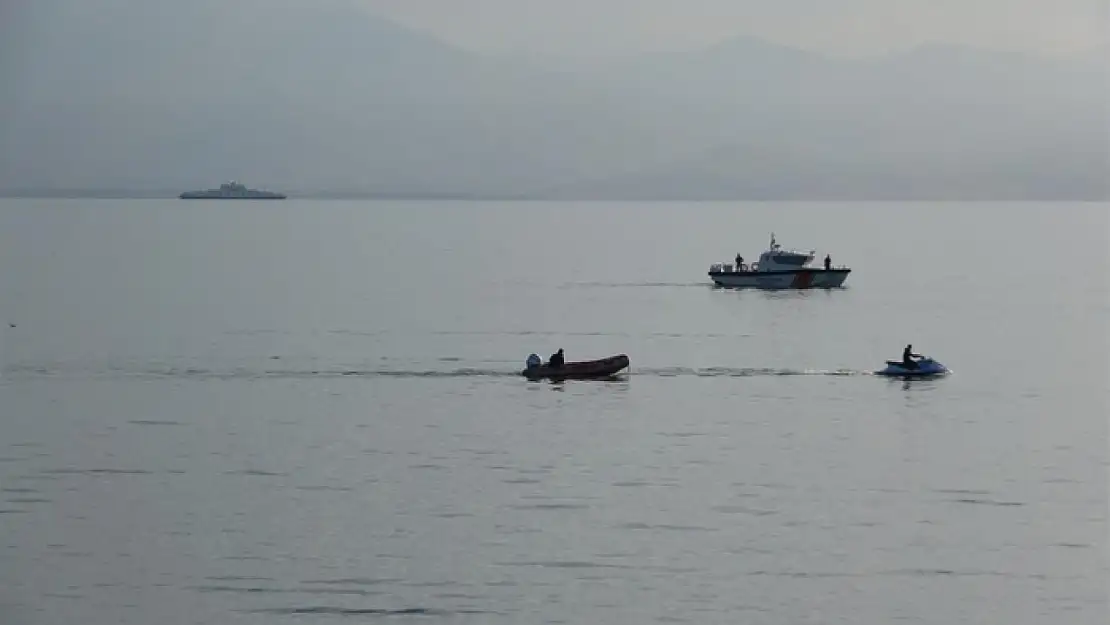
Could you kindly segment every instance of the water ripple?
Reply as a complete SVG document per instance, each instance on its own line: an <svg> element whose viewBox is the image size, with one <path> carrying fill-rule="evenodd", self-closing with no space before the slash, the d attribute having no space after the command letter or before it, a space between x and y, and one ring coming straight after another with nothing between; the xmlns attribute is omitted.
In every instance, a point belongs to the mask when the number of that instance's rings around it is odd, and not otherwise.
<svg viewBox="0 0 1110 625"><path fill-rule="evenodd" d="M226 475L254 476L269 477L284 477L288 476L288 473L251 469L247 469L243 470L235 470L223 472Z"/></svg>
<svg viewBox="0 0 1110 625"><path fill-rule="evenodd" d="M711 508L715 511L725 514L745 514L755 516L768 516L777 514L779 511L757 509L736 505L722 505Z"/></svg>
<svg viewBox="0 0 1110 625"><path fill-rule="evenodd" d="M484 610L464 609L447 610L428 608L409 608L391 609L369 608L345 608L325 606L313 606L309 607L271 608L249 611L258 614L285 615L324 615L347 616L444 616L467 615L499 614L498 613Z"/></svg>
<svg viewBox="0 0 1110 625"><path fill-rule="evenodd" d="M185 425L182 423L177 421L165 420L129 420L128 423L135 425L167 426L176 426Z"/></svg>
<svg viewBox="0 0 1110 625"><path fill-rule="evenodd" d="M497 565L502 566L527 567L552 568L565 569L591 569L595 568L612 569L630 569L637 568L629 565L611 564L586 561L521 561L519 562L498 562Z"/></svg>
<svg viewBox="0 0 1110 625"><path fill-rule="evenodd" d="M321 491L344 492L349 492L355 490L350 487L331 486L323 485L304 485L295 487L297 490L308 491Z"/></svg>
<svg viewBox="0 0 1110 625"><path fill-rule="evenodd" d="M284 588L226 586L213 585L211 586L197 586L192 589L200 592L209 593L213 592L255 594L319 594L340 595L373 596L384 594L384 592L359 589L325 588Z"/></svg>
<svg viewBox="0 0 1110 625"><path fill-rule="evenodd" d="M1013 501L1003 501L975 498L958 498L960 499L951 500L956 503L980 505L986 505L1004 507L1014 507L1027 505L1025 503Z"/></svg>
<svg viewBox="0 0 1110 625"><path fill-rule="evenodd" d="M397 583L405 581L399 578L364 578L356 577L354 578L322 579L303 580L302 584L323 585L375 585L393 583Z"/></svg>
<svg viewBox="0 0 1110 625"><path fill-rule="evenodd" d="M43 474L52 475L151 475L151 471L135 469L99 468L84 469L74 468L59 468L57 469L47 469L42 471Z"/></svg>
<svg viewBox="0 0 1110 625"><path fill-rule="evenodd" d="M587 509L590 507L585 504L563 503L543 503L539 504L520 504L507 506L513 509L520 510L576 510Z"/></svg>
<svg viewBox="0 0 1110 625"><path fill-rule="evenodd" d="M638 522L631 522L616 525L615 527L619 529L632 530L653 530L676 531L703 532L716 532L721 530L714 528L702 526L661 524L649 524Z"/></svg>

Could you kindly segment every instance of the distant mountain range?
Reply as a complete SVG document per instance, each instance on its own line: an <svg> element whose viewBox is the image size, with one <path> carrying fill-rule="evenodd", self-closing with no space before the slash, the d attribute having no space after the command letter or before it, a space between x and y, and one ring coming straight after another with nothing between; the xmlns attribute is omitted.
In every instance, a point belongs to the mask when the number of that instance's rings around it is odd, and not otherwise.
<svg viewBox="0 0 1110 625"><path fill-rule="evenodd" d="M20 35L0 44L0 124L0 189L9 192L134 193L206 188L230 178L291 194L588 199L994 199L1109 200L1110 130L1108 126L1107 49L1064 60L947 46L929 46L870 60L842 60L744 37L694 52L658 54L567 72L501 57L471 53L369 14L346 0L187 0L57 0L47 3L22 2L13 13Z"/></svg>

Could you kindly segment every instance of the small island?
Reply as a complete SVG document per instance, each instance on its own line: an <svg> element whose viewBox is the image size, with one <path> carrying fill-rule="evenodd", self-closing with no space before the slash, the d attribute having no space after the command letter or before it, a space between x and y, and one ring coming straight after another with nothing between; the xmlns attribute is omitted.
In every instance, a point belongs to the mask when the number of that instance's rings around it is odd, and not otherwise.
<svg viewBox="0 0 1110 625"><path fill-rule="evenodd" d="M286 195L280 193L254 189L249 188L235 181L231 181L223 184L219 188L196 191L187 191L180 194L179 199L221 199L232 200L255 199L277 200L286 199Z"/></svg>

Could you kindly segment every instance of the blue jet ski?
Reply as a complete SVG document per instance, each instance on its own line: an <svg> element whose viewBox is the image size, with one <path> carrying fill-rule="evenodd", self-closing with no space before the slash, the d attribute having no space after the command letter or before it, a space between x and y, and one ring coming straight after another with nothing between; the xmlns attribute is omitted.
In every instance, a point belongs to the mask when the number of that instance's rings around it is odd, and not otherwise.
<svg viewBox="0 0 1110 625"><path fill-rule="evenodd" d="M887 360L885 368L874 373L877 375L899 377L929 377L950 374L950 370L944 365L929 357L923 357L915 360L916 367L908 367L900 360Z"/></svg>

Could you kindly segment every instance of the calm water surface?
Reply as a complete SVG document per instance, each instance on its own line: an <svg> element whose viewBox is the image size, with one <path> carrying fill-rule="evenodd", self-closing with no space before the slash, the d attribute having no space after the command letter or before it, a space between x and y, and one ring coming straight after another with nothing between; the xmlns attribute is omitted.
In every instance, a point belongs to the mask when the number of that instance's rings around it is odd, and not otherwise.
<svg viewBox="0 0 1110 625"><path fill-rule="evenodd" d="M1099 624L1107 622L1107 428L1110 205L582 204L0 200L0 622L20 625L395 622L488 623L914 623ZM811 248L855 269L843 290L800 292L737 291L711 288L704 273L713 261L757 257L773 230L784 245ZM615 382L530 383L516 375L530 351L546 356L562 346L571 360L629 353L632 373ZM904 382L868 375L909 342L955 370L946 380Z"/></svg>

